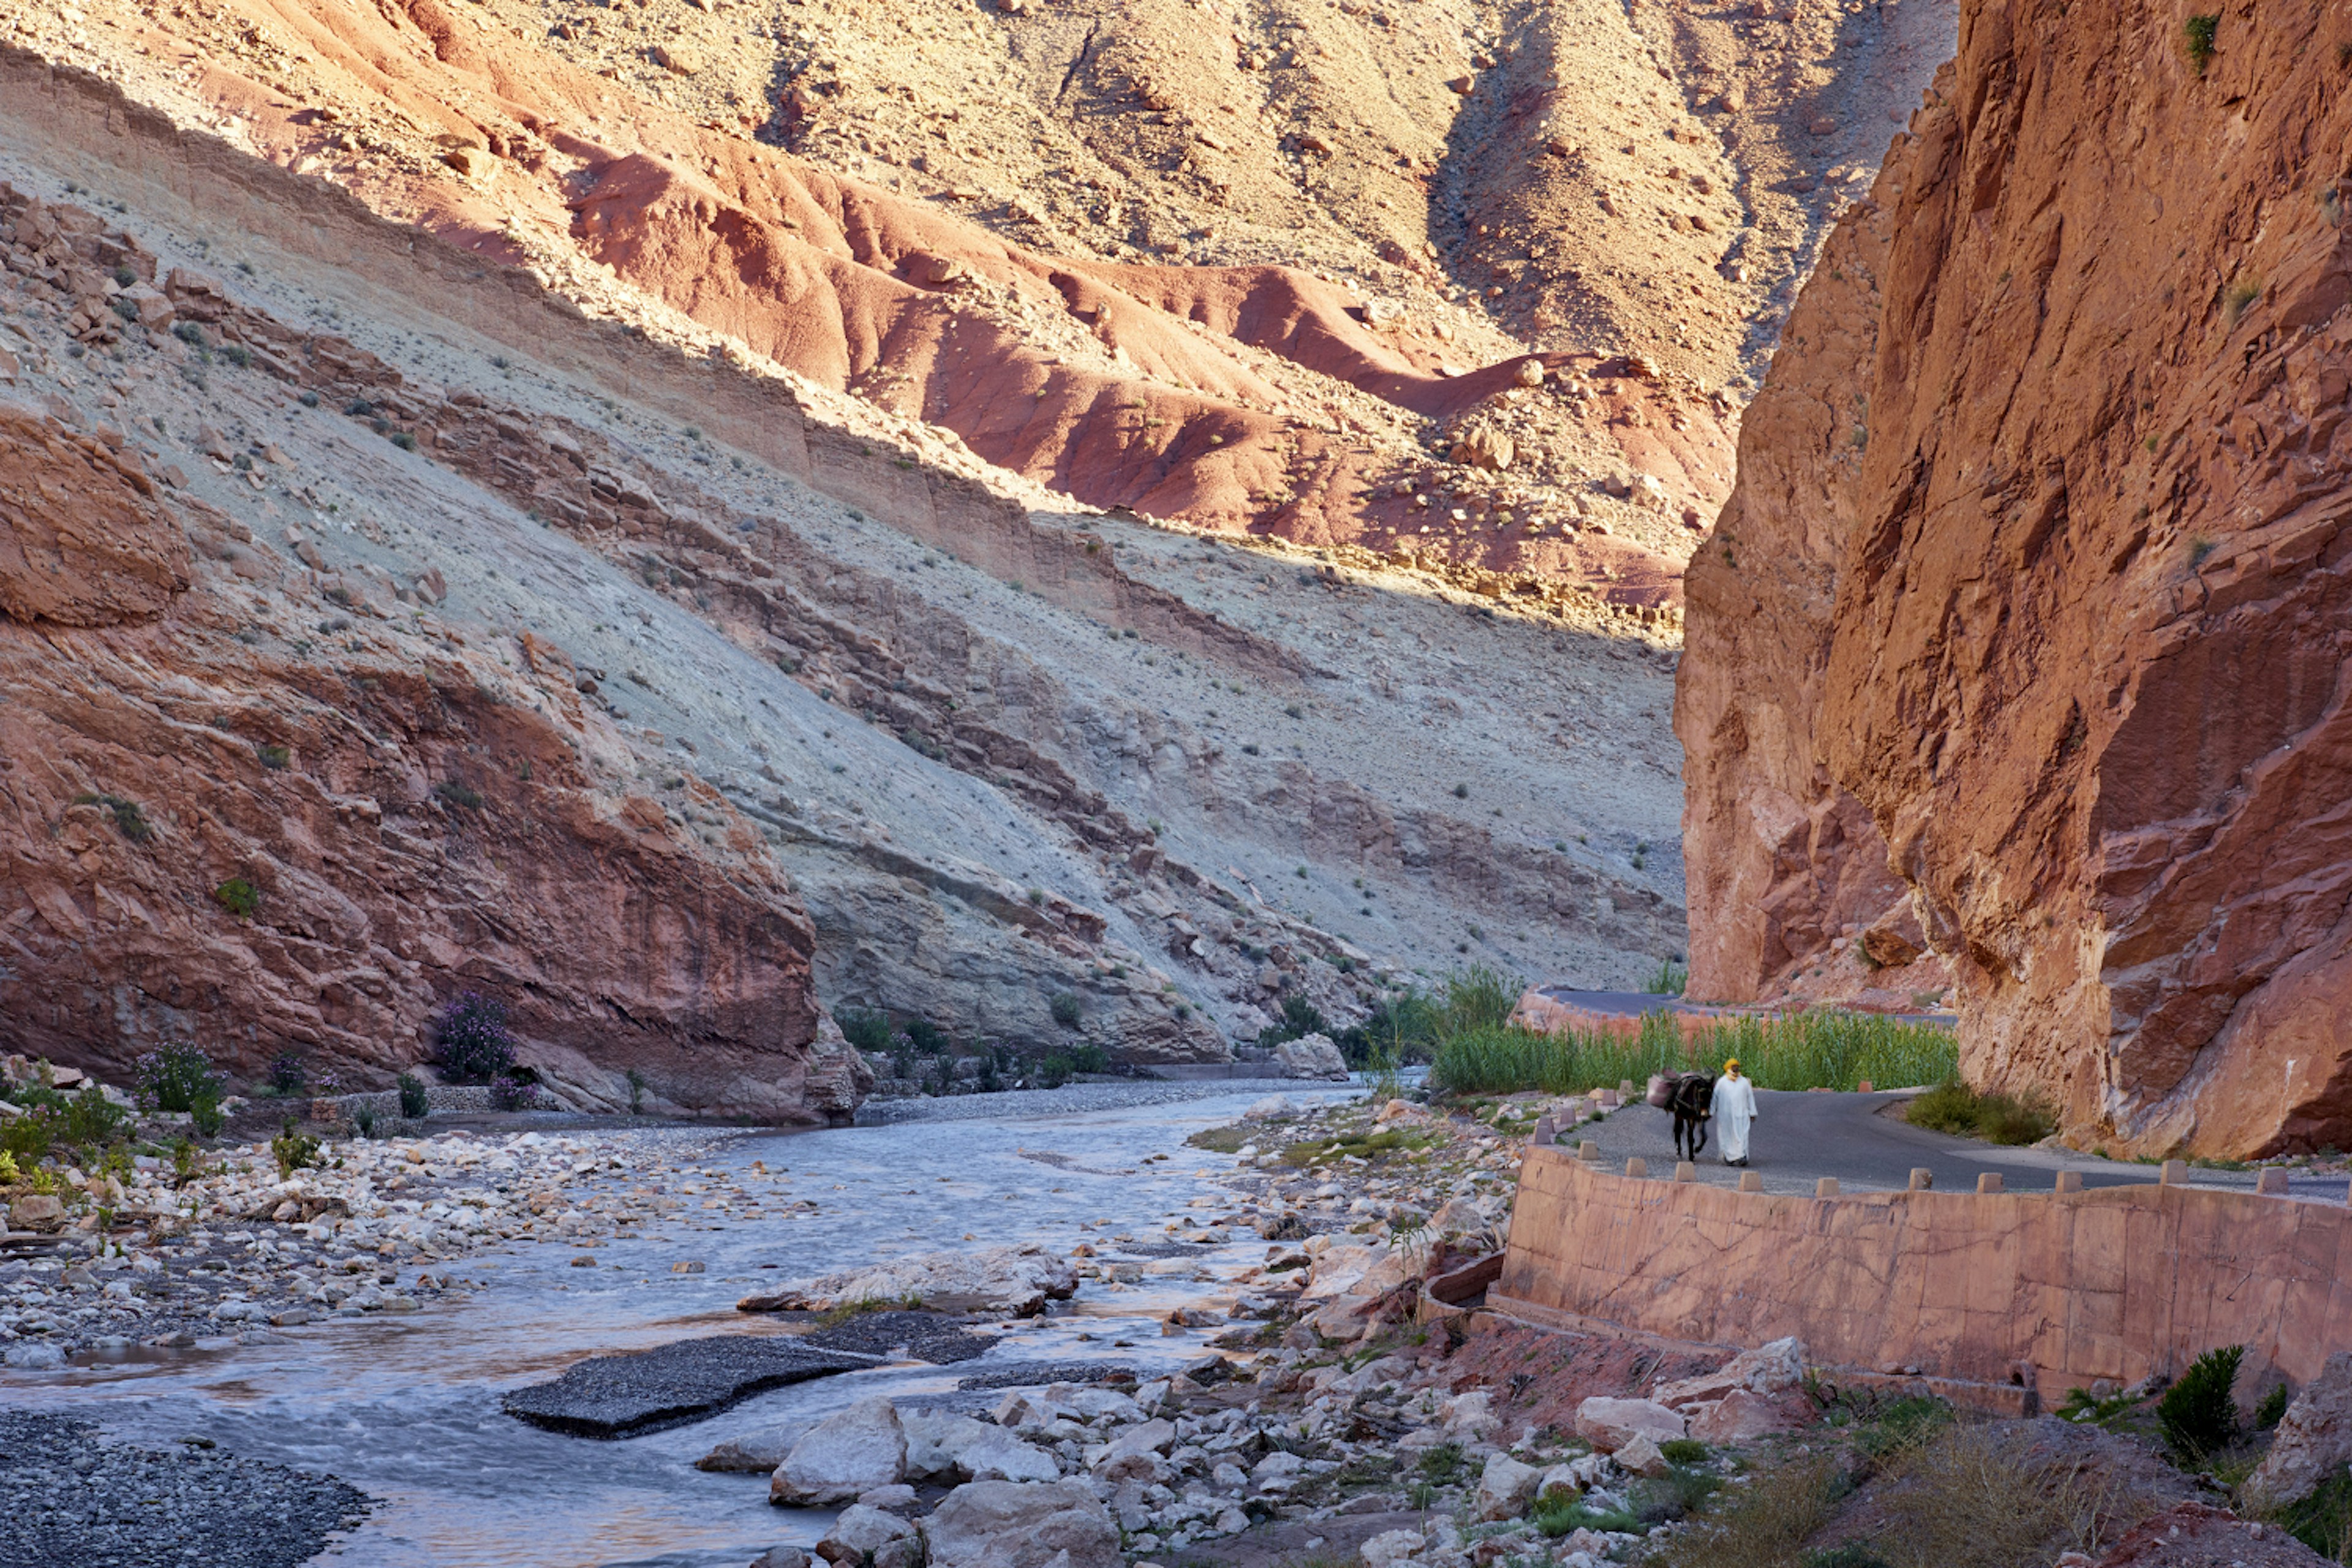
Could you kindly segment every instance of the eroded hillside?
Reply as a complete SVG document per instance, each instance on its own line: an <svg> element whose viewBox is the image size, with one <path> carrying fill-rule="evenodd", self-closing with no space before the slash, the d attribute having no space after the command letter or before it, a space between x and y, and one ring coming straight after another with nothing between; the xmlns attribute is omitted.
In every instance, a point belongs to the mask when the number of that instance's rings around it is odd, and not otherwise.
<svg viewBox="0 0 2352 1568"><path fill-rule="evenodd" d="M370 1077L413 1055L433 1003L467 984L533 997L522 1018L551 1075L610 1098L629 1031L668 1026L700 1070L740 1019L774 1028L810 1001L882 1006L973 1038L1066 1038L1052 1000L1077 996L1083 1033L1137 1062L1218 1059L1291 994L1350 1017L1391 984L1472 957L1629 981L1679 942L1672 746L1659 743L1674 652L1661 630L1571 597L1495 600L1339 549L1241 548L1122 518L1032 510L978 481L971 458L800 384L657 343L310 183L121 103L104 85L16 54L0 75L10 139L6 393L44 442L95 440L162 509L133 556L190 585L122 626L75 632L78 597L47 588L7 605L12 713L29 725L12 787L9 1016L47 1018L37 1049L103 1061L165 1037L201 1037L250 1068L293 1042ZM672 892L699 885L772 922L803 980L742 1003L740 940ZM163 712L205 739L211 791L173 785ZM629 882L645 864L643 910L614 891L589 915L546 879ZM693 1075L651 1076L682 1103L752 1104ZM433 896L388 866L411 854L467 890ZM111 826L110 797L137 805L147 837ZM259 895L243 915L215 895L233 878ZM68 637L110 638L104 653L58 650Z"/></svg>
<svg viewBox="0 0 2352 1568"><path fill-rule="evenodd" d="M1950 45L1951 9L1928 1L1795 7L1289 4L236 4L198 8L102 1L19 25L45 53L94 68L180 119L498 259L530 263L599 314L699 327L766 361L946 432L982 458L1095 506L1573 582L1619 602L1669 605L1691 543L1728 489L1738 410L1822 231Z"/></svg>

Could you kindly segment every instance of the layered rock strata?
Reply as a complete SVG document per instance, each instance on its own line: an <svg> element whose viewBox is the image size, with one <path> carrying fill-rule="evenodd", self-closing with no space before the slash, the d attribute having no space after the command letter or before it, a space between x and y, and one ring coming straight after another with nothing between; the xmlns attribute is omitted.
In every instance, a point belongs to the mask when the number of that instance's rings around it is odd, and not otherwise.
<svg viewBox="0 0 2352 1568"><path fill-rule="evenodd" d="M2072 1135L2120 1150L2241 1154L2344 1144L2352 1134L2352 1052L2339 1026L2352 979L2345 822L2352 784L2343 665L2352 627L2347 390L2352 342L2346 73L2352 38L2332 13L2225 15L2207 49L2172 15L2101 4L2059 15L1983 3L1964 16L1959 53L1826 250L1743 433L1739 486L1690 571L1691 635L1676 718L1691 762L1686 810L1696 995L1751 996L1908 900L1959 983L1965 1071L1976 1082L2050 1094Z"/></svg>

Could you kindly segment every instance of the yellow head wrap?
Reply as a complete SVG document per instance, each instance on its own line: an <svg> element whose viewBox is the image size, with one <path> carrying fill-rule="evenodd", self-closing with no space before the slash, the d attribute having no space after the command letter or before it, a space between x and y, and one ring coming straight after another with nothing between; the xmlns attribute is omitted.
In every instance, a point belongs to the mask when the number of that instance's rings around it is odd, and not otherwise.
<svg viewBox="0 0 2352 1568"><path fill-rule="evenodd" d="M1724 1065L1726 1073L1737 1075L1740 1065L1737 1058L1729 1058Z"/></svg>

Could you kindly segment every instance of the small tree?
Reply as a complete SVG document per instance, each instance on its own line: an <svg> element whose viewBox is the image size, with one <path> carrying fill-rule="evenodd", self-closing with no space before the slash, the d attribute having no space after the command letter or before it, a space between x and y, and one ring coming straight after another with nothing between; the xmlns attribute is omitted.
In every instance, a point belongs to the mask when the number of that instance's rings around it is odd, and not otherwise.
<svg viewBox="0 0 2352 1568"><path fill-rule="evenodd" d="M2240 1424L2232 1391L2245 1347L2234 1345L2213 1349L2200 1356L2158 1402L2157 1415L2164 1435L2176 1452L2192 1463L2227 1446L2236 1436Z"/></svg>
<svg viewBox="0 0 2352 1568"><path fill-rule="evenodd" d="M299 1094L305 1086L306 1077L304 1064L299 1053L288 1049L279 1053L273 1060L270 1070L271 1085L281 1097L290 1097Z"/></svg>
<svg viewBox="0 0 2352 1568"><path fill-rule="evenodd" d="M404 1072L398 1076L397 1084L402 1117L411 1120L423 1120L429 1112L429 1099L426 1085L412 1073Z"/></svg>
<svg viewBox="0 0 2352 1568"><path fill-rule="evenodd" d="M506 1014L502 1005L468 991L446 1005L436 1025L435 1061L446 1078L460 1083L487 1083L512 1068L516 1043L506 1025Z"/></svg>

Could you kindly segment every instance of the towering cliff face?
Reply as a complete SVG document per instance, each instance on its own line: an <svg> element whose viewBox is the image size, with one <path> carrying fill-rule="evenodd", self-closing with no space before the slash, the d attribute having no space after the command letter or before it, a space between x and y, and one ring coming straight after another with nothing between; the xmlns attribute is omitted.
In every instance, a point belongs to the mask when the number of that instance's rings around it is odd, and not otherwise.
<svg viewBox="0 0 2352 1568"><path fill-rule="evenodd" d="M1964 15L1959 54L1826 251L1744 433L1738 489L1690 574L1691 630L1676 723L1692 760L1686 811L1696 988L1735 994L1812 956L1901 879L1961 985L1964 1070L1976 1081L2049 1091L2073 1133L2129 1150L2255 1152L2352 1140L2352 724L2343 677L2352 629L2352 434L2345 426L2351 343L2352 26L2338 10L2228 11L2202 51L2174 13L2098 2L2057 12L1985 3Z"/></svg>

